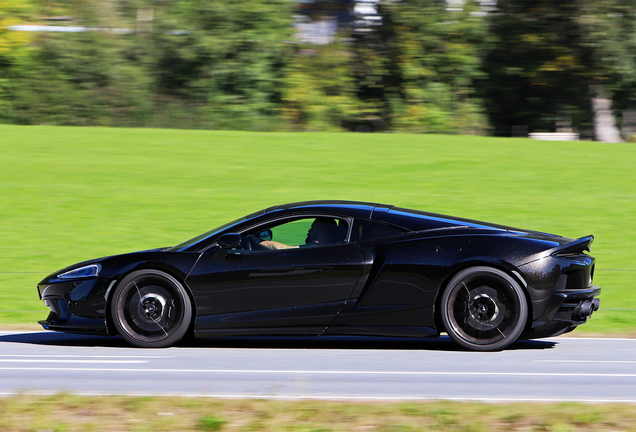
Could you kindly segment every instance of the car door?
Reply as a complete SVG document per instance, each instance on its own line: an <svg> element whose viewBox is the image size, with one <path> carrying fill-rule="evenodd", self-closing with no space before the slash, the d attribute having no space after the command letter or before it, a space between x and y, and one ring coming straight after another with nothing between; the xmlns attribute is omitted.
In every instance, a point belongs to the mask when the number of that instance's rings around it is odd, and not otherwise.
<svg viewBox="0 0 636 432"><path fill-rule="evenodd" d="M357 244L348 242L349 222L343 218L330 218L310 216L303 216L274 221L241 232L242 243L240 247L228 251L226 256L220 259L217 246L203 254L186 281L196 298L197 315L195 328L198 334L320 334L339 312L350 296L360 277L364 262L362 252ZM314 239L318 220L332 220L329 224L333 235L320 241Z"/></svg>

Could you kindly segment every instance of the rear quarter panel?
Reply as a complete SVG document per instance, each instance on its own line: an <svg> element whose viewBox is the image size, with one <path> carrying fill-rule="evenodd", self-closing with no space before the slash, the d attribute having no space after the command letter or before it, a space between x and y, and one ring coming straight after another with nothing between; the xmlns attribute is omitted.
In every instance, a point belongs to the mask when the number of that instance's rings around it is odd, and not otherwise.
<svg viewBox="0 0 636 432"><path fill-rule="evenodd" d="M552 293L556 280L532 279L532 284L526 282L527 276L519 270L521 266L538 257L541 253L559 243L521 236L499 231L490 234L486 229L471 233L441 234L430 233L419 236L407 236L403 239L390 241L380 244L361 244L362 247L372 252L374 258L367 283L352 296L359 300L360 307L407 307L411 309L422 309L422 314L410 314L409 318L417 321L400 325L433 325L435 305L441 291L452 276L462 269L473 266L486 265L504 270L517 279L528 295L529 303L538 307ZM537 311L538 316L543 311Z"/></svg>

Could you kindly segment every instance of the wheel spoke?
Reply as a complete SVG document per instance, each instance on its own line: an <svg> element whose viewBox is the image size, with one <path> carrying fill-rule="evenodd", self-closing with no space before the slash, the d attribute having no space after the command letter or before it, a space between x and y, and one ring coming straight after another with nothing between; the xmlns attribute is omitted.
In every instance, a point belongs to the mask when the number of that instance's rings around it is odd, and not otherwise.
<svg viewBox="0 0 636 432"><path fill-rule="evenodd" d="M166 331L160 324L156 319L151 316L150 317L157 325L163 332L167 337L168 335L168 333Z"/></svg>

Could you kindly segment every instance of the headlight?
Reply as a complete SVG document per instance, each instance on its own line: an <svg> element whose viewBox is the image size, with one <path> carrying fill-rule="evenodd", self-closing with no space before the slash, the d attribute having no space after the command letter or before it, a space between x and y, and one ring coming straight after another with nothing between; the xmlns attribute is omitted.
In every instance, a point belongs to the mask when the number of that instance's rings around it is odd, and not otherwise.
<svg viewBox="0 0 636 432"><path fill-rule="evenodd" d="M97 264L93 264L77 268L63 273L56 276L60 279L67 279L78 278L93 277L98 276L101 269L101 265Z"/></svg>

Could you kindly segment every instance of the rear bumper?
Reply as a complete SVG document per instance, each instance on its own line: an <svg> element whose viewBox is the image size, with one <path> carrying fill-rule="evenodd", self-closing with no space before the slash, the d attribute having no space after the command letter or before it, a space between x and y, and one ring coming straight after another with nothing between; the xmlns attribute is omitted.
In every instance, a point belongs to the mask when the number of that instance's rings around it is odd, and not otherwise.
<svg viewBox="0 0 636 432"><path fill-rule="evenodd" d="M585 289L570 290L559 292L554 292L550 298L544 313L540 318L533 321L530 329L525 332L523 338L537 338L554 336L572 330L577 326L585 323L600 306L600 300L598 297L601 292L601 287L593 286Z"/></svg>

